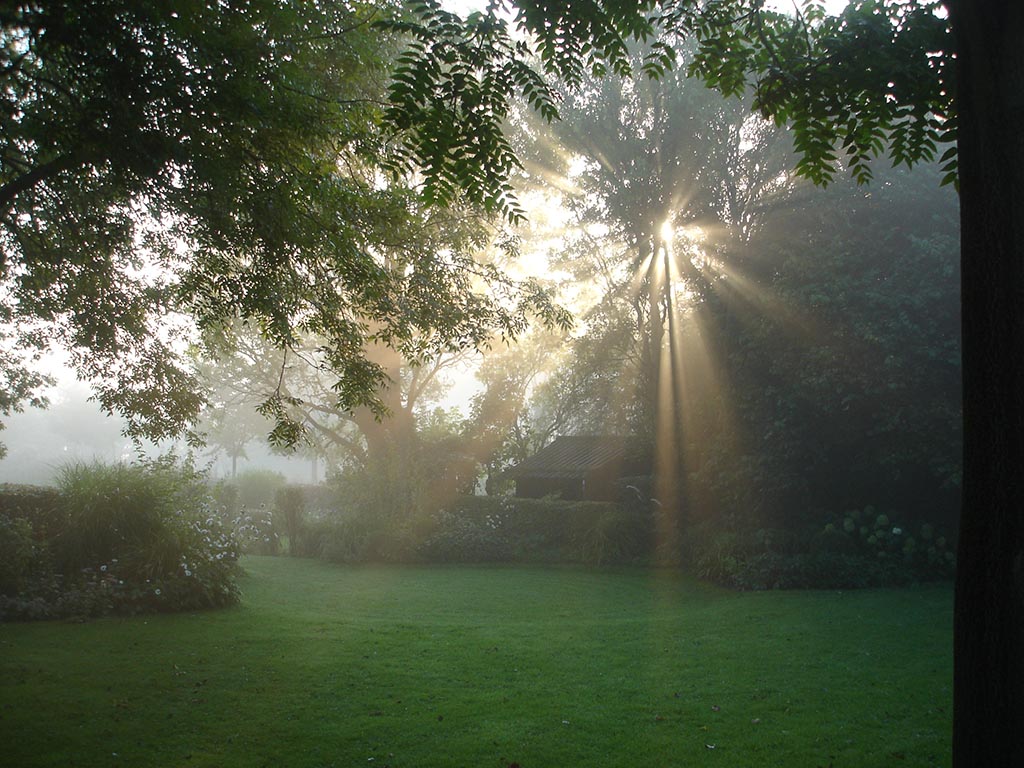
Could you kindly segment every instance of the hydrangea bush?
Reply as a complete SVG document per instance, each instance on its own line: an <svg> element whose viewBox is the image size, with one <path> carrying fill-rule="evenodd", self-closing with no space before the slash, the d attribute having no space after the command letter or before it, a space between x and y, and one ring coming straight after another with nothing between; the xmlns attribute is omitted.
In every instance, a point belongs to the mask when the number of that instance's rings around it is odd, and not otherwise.
<svg viewBox="0 0 1024 768"><path fill-rule="evenodd" d="M734 522L715 519L685 530L686 562L698 577L740 589L855 588L889 586L951 579L955 568L954 544L927 522L910 526L894 513L880 513L871 506L827 517L820 526L808 531L748 529Z"/></svg>
<svg viewBox="0 0 1024 768"><path fill-rule="evenodd" d="M955 548L951 540L929 523L911 525L885 513L878 513L872 505L862 509L853 509L826 524L820 538L856 554L873 558L887 565L910 572L919 577L951 578L955 567Z"/></svg>

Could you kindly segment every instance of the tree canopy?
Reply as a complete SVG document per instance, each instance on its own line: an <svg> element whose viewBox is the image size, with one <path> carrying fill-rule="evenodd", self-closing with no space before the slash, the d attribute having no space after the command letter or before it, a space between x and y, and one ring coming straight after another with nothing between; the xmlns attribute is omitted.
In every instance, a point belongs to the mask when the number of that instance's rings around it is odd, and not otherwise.
<svg viewBox="0 0 1024 768"><path fill-rule="evenodd" d="M430 350L479 345L492 333L516 336L531 312L557 323L566 319L537 286L515 284L473 256L491 236L476 211L455 201L452 218L465 222L442 231L432 225L414 180L394 174L396 150L382 126L387 73L397 42L371 25L398 9L387 4L330 2L296 4L265 0L167 4L99 0L15 4L0 11L0 163L0 327L5 338L2 413L38 398L43 381L30 360L49 345L65 347L81 377L92 382L105 409L128 416L132 434L158 439L177 433L195 417L203 398L182 350L237 318L250 323L280 348L307 334L319 338L323 360L336 375L338 407L382 407L377 394L386 372L363 353L368 344L392 345L413 358ZM284 411L271 392L267 412L280 417Z"/></svg>
<svg viewBox="0 0 1024 768"><path fill-rule="evenodd" d="M422 165L429 188L443 200L452 189L465 189L488 205L503 207L514 219L520 212L508 199L504 179L518 161L501 127L513 100L523 98L548 120L558 116L559 100L555 89L526 66L533 55L545 72L574 87L588 74L628 75L637 70L655 79L678 66L729 96L753 92L753 108L766 117L791 127L799 157L795 170L819 184L830 182L841 165L861 181L871 178L870 159L886 154L896 163L910 164L942 156L948 181L955 180L955 145L940 153L940 145L956 141L951 27L941 2L854 0L837 16L828 15L818 0L802 0L794 15L769 11L762 0L663 0L624 2L556 3L534 0L492 3L463 21L435 0L417 0L409 5L417 17L398 26L415 40L402 56L390 94L389 118L409 129L404 136L408 154ZM679 61L672 41L678 38L694 41L693 54ZM647 51L638 63L631 52L642 43Z"/></svg>

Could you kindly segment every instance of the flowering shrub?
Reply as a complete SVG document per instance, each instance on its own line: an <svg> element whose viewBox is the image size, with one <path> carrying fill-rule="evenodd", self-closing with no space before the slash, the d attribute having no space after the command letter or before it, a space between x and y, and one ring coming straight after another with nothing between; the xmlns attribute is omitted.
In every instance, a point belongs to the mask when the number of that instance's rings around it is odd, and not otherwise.
<svg viewBox="0 0 1024 768"><path fill-rule="evenodd" d="M238 592L235 580L240 548L231 530L224 526L211 507L205 504L194 510L173 510L166 520L168 531L173 540L174 561L167 560L162 573L153 571L151 578L155 590L160 589L155 607L161 610L181 610L223 606L237 602Z"/></svg>
<svg viewBox="0 0 1024 768"><path fill-rule="evenodd" d="M273 519L273 513L262 505L255 508L242 507L233 509L222 507L217 508L219 521L231 534L242 551L249 554L272 555L278 554L280 547L280 540Z"/></svg>
<svg viewBox="0 0 1024 768"><path fill-rule="evenodd" d="M912 526L883 513L879 513L870 505L861 510L855 509L834 518L817 537L817 541L829 540L855 554L872 559L894 570L905 572L907 580L922 579L946 579L952 577L955 567L955 547L929 523Z"/></svg>
<svg viewBox="0 0 1024 768"><path fill-rule="evenodd" d="M944 580L952 577L955 561L950 545L929 523L914 527L894 521L887 514L878 514L871 506L836 516L816 531L800 532L765 529L750 530L733 521L711 520L685 530L686 563L698 577L740 589L855 588L898 585L924 581Z"/></svg>
<svg viewBox="0 0 1024 768"><path fill-rule="evenodd" d="M131 465L75 464L60 473L60 513L50 535L39 535L32 563L25 565L17 593L0 598L0 618L49 618L195 609L228 605L238 600L236 579L239 548L232 530L224 524L209 494L202 474L172 458ZM11 524L23 528L27 521L20 517Z"/></svg>

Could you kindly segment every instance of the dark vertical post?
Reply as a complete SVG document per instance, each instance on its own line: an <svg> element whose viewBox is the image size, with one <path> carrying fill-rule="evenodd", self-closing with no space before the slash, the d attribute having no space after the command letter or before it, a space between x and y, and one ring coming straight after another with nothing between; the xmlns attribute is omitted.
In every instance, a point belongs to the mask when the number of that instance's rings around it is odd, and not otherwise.
<svg viewBox="0 0 1024 768"><path fill-rule="evenodd" d="M1024 766L1024 129L1024 4L1018 0L960 0L950 4L958 58L959 159L961 192L964 415L964 480L955 609L954 765L960 768L987 766Z"/></svg>

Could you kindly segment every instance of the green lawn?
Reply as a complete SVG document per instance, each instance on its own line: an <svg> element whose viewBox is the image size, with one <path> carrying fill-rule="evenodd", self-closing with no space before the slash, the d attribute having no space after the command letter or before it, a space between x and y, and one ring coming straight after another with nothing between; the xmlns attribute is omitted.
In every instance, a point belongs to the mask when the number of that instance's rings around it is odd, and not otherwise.
<svg viewBox="0 0 1024 768"><path fill-rule="evenodd" d="M947 588L852 592L731 593L661 572L499 567L336 567L306 560L247 558L243 604L227 611L81 623L0 624L0 766L346 766L532 768L619 766L856 767L949 766L951 725L951 591Z"/></svg>

